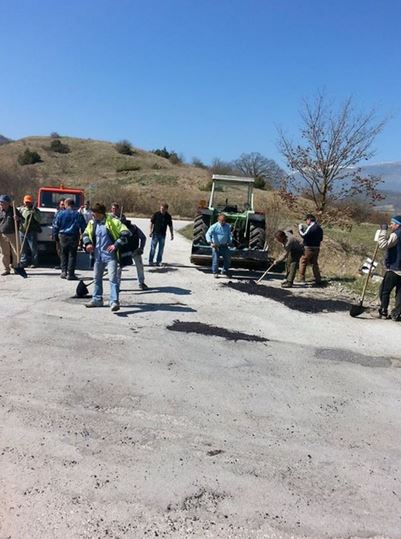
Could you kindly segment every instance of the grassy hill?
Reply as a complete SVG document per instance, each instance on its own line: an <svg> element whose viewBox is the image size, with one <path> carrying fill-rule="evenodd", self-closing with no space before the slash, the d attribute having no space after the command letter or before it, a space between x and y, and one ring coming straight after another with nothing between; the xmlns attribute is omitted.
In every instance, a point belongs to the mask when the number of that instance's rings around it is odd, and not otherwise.
<svg viewBox="0 0 401 539"><path fill-rule="evenodd" d="M203 169L187 165L173 164L167 159L159 157L149 152L134 147L133 155L123 155L117 152L113 143L88 139L61 137L61 142L69 147L70 152L65 154L50 151L51 137L29 137L17 141L8 143L0 146L0 170L5 170L23 179L25 184L29 177L42 185L55 185L62 183L67 186L84 188L89 198L109 204L114 199L123 202L128 210L148 214L160 201L167 200L172 206L176 215L193 216L197 202L206 195L200 189L206 185L209 179L209 173ZM27 149L38 152L43 161L32 165L20 165L17 158Z"/></svg>

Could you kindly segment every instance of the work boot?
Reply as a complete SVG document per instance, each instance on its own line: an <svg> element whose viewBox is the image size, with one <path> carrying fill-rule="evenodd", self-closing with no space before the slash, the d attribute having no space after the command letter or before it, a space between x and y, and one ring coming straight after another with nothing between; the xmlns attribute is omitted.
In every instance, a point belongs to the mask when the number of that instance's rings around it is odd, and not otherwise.
<svg viewBox="0 0 401 539"><path fill-rule="evenodd" d="M149 261L149 266L154 266L154 263L151 261Z"/></svg>
<svg viewBox="0 0 401 539"><path fill-rule="evenodd" d="M63 272L60 274L60 278L63 279L67 279L67 274Z"/></svg>
<svg viewBox="0 0 401 539"><path fill-rule="evenodd" d="M281 287L284 288L291 288L293 287L292 283L288 282L289 281L285 281L281 283Z"/></svg>
<svg viewBox="0 0 401 539"><path fill-rule="evenodd" d="M401 321L401 314L399 310L397 309L393 309L391 312L391 319L394 321Z"/></svg>
<svg viewBox="0 0 401 539"><path fill-rule="evenodd" d="M79 278L74 274L70 275L68 275L67 280L79 280Z"/></svg>
<svg viewBox="0 0 401 539"><path fill-rule="evenodd" d="M219 276L219 274L217 273L213 273L213 276L216 280Z"/></svg>
<svg viewBox="0 0 401 539"><path fill-rule="evenodd" d="M5 276L10 275L10 271L8 270L6 270L2 272L1 275L1 276Z"/></svg>
<svg viewBox="0 0 401 539"><path fill-rule="evenodd" d="M116 312L120 310L120 306L118 302L115 302L111 303L111 304L110 308L112 312Z"/></svg>
<svg viewBox="0 0 401 539"><path fill-rule="evenodd" d="M140 285L139 283L139 288L142 290L148 290L149 288L145 283L141 283Z"/></svg>
<svg viewBox="0 0 401 539"><path fill-rule="evenodd" d="M85 307L88 308L92 308L103 307L103 301L96 301L92 299L91 301L85 304Z"/></svg>
<svg viewBox="0 0 401 539"><path fill-rule="evenodd" d="M38 267L38 265L36 264L32 264L28 266L29 268L33 269Z"/></svg>
<svg viewBox="0 0 401 539"><path fill-rule="evenodd" d="M381 308L379 308L377 316L380 319L389 319L390 317L388 315L388 311Z"/></svg>
<svg viewBox="0 0 401 539"><path fill-rule="evenodd" d="M55 268L53 269L57 270L61 270L61 266L59 265L57 265L53 267Z"/></svg>

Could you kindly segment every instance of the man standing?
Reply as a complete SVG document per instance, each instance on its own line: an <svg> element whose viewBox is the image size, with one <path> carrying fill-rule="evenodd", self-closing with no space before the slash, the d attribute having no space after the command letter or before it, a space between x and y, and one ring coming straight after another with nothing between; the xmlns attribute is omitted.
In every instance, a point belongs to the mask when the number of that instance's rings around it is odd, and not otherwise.
<svg viewBox="0 0 401 539"><path fill-rule="evenodd" d="M83 236L83 241L85 248L88 253L93 254L95 259L94 270L95 285L92 300L86 304L86 308L103 307L103 274L106 268L108 272L110 287L110 305L111 311L115 312L120 309L119 298L118 255L118 249L127 242L129 232L126 226L118 219L106 214L106 207L102 204L96 204L92 209L94 218L89 221Z"/></svg>
<svg viewBox="0 0 401 539"><path fill-rule="evenodd" d="M232 234L231 227L225 220L225 215L222 213L218 215L218 221L209 227L206 234L206 241L211 244L212 250L212 271L215 278L218 278L219 270L219 257L223 257L223 270L222 274L229 275L231 260L229 249L229 245L232 241Z"/></svg>
<svg viewBox="0 0 401 539"><path fill-rule="evenodd" d="M1 275L4 276L10 275L11 269L16 267L18 258L17 254L15 230L15 225L13 211L11 204L11 198L7 195L0 195L0 247L2 255L2 261L4 269ZM18 226L22 221L22 217L19 211L16 210Z"/></svg>
<svg viewBox="0 0 401 539"><path fill-rule="evenodd" d="M392 217L390 225L391 233L387 239L387 225L382 225L378 240L379 247L387 250L384 261L386 270L380 290L380 299L381 305L379 311L379 317L388 318L388 309L391 293L395 287L396 295L395 306L391 313L391 318L395 321L400 321L401 317L401 215Z"/></svg>
<svg viewBox="0 0 401 539"><path fill-rule="evenodd" d="M142 230L136 225L126 218L122 218L121 220L128 229L130 233L128 240L129 247L129 251L132 252L132 257L135 264L139 286L140 290L148 290L148 287L145 283L145 278L143 262L142 257L144 250L146 242L146 237ZM120 265L119 272L119 278L121 281L121 273L122 269Z"/></svg>
<svg viewBox="0 0 401 539"><path fill-rule="evenodd" d="M25 195L23 201L23 206L19 208L19 210L24 220L24 221L20 228L20 238L22 249L21 263L23 267L28 267L29 258L31 263L30 267L34 268L38 266L38 253L37 240L38 234L41 230L41 213L38 208L34 207L32 195Z"/></svg>
<svg viewBox="0 0 401 539"><path fill-rule="evenodd" d="M59 238L55 236L54 232L54 228L57 217L59 213L65 209L65 198L61 198L58 203L58 207L53 219L52 226L52 236L55 241L57 255L59 259L59 264L54 267L54 269L59 270L61 269L61 250L60 245Z"/></svg>
<svg viewBox="0 0 401 539"><path fill-rule="evenodd" d="M317 223L314 215L308 214L306 217L306 222L307 226L305 230L303 223L299 225L299 234L303 239L304 253L300 261L300 284L306 285L305 276L307 266L311 264L316 286L317 285L321 285L322 281L318 261L320 249L320 245L323 239L323 231L320 225Z"/></svg>
<svg viewBox="0 0 401 539"><path fill-rule="evenodd" d="M163 203L160 207L160 211L157 212L152 216L151 221L150 237L152 238L149 259L149 265L154 266L154 258L157 250L156 266L160 266L161 265L164 249L167 230L169 227L171 235L171 240L174 240L173 224L171 215L168 212L168 203Z"/></svg>
<svg viewBox="0 0 401 539"><path fill-rule="evenodd" d="M65 201L65 209L57 214L53 228L53 231L56 241L59 240L60 244L61 258L61 279L77 280L75 273L77 254L80 236L84 231L86 227L86 223L84 218L78 211L74 209L74 200L68 197Z"/></svg>
<svg viewBox="0 0 401 539"><path fill-rule="evenodd" d="M275 235L275 239L284 246L285 253L275 261L277 263L286 260L286 279L281 283L282 288L292 288L299 265L300 260L304 253L304 249L301 243L289 232L285 232L282 230L278 230Z"/></svg>
<svg viewBox="0 0 401 539"><path fill-rule="evenodd" d="M122 209L119 204L120 203L114 202L111 205L111 210L110 212L112 216L117 218L121 220L124 224L125 219L126 221L126 216L122 213Z"/></svg>
<svg viewBox="0 0 401 539"><path fill-rule="evenodd" d="M92 217L92 212L90 209L90 202L88 199L84 204L79 210L79 212L84 218L86 223L88 223L93 216Z"/></svg>

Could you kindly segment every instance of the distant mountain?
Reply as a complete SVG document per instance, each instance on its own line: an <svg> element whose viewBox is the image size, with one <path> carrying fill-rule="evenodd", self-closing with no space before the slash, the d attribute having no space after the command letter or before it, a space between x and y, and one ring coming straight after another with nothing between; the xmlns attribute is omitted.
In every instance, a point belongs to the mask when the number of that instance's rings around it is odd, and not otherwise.
<svg viewBox="0 0 401 539"><path fill-rule="evenodd" d="M383 190L396 192L401 193L401 160L396 162L391 162L368 165L362 167L362 171L364 175L374 175L381 176L383 181L382 188Z"/></svg>
<svg viewBox="0 0 401 539"><path fill-rule="evenodd" d="M0 145L6 144L12 141L8 138L0 134Z"/></svg>

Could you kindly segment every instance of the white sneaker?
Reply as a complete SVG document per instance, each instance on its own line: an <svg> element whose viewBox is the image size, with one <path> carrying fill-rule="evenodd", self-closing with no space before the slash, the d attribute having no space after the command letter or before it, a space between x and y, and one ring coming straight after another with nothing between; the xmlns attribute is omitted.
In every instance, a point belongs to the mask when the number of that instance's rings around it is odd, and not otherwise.
<svg viewBox="0 0 401 539"><path fill-rule="evenodd" d="M115 302L111 303L111 304L110 308L112 312L116 312L120 310L120 306L118 302Z"/></svg>

